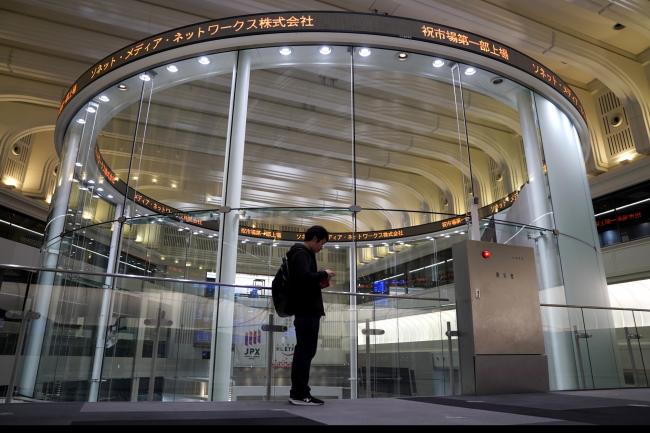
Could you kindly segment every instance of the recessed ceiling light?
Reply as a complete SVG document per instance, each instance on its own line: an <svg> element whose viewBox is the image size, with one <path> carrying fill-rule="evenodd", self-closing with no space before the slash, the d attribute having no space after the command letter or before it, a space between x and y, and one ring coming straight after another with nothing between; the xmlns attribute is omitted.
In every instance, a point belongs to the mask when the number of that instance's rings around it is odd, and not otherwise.
<svg viewBox="0 0 650 433"><path fill-rule="evenodd" d="M151 80L151 76L150 75L146 73L143 73L139 75L139 79L141 79L143 81L147 82Z"/></svg>
<svg viewBox="0 0 650 433"><path fill-rule="evenodd" d="M468 76L474 75L477 71L474 67L469 67L465 69L464 74Z"/></svg>
<svg viewBox="0 0 650 433"><path fill-rule="evenodd" d="M288 47L283 47L279 49L279 53L284 56L287 56L291 54L292 53L292 49Z"/></svg>
<svg viewBox="0 0 650 433"><path fill-rule="evenodd" d="M78 118L76 122L79 124L85 124L86 122L86 120L82 118Z"/></svg>
<svg viewBox="0 0 650 433"><path fill-rule="evenodd" d="M133 176L132 178L133 180L137 180L140 178L137 176Z"/></svg>
<svg viewBox="0 0 650 433"><path fill-rule="evenodd" d="M119 84L118 84L117 88L122 91L124 91L128 89L128 86L126 84L122 83L121 83Z"/></svg>
<svg viewBox="0 0 650 433"><path fill-rule="evenodd" d="M157 183L157 178L152 178L152 182L155 183Z"/></svg>
<svg viewBox="0 0 650 433"><path fill-rule="evenodd" d="M445 65L445 61L444 61L441 59L434 59L432 63L433 67L438 68L439 68Z"/></svg>
<svg viewBox="0 0 650 433"><path fill-rule="evenodd" d="M106 198L112 199L113 197L114 196L110 194L106 196L108 197Z"/></svg>
<svg viewBox="0 0 650 433"><path fill-rule="evenodd" d="M111 100L105 95L101 95L97 98L101 101L104 102L108 102Z"/></svg>
<svg viewBox="0 0 650 433"><path fill-rule="evenodd" d="M96 112L96 108L91 106L88 106L86 109L86 111L90 113L94 113Z"/></svg>
<svg viewBox="0 0 650 433"><path fill-rule="evenodd" d="M84 166L83 165L82 163L78 162L77 163L76 161L75 166L80 167Z"/></svg>
<svg viewBox="0 0 650 433"><path fill-rule="evenodd" d="M398 60L403 61L407 59L408 58L408 54L405 52L399 52L397 55Z"/></svg>
<svg viewBox="0 0 650 433"><path fill-rule="evenodd" d="M367 57L371 54L371 50L369 48L365 47L364 47L360 49L359 50L359 55L363 57Z"/></svg>
<svg viewBox="0 0 650 433"><path fill-rule="evenodd" d="M617 30L621 30L627 27L624 24L620 23L616 23L615 25L614 23L613 29L619 31Z"/></svg>
<svg viewBox="0 0 650 433"><path fill-rule="evenodd" d="M327 46L322 46L319 50L320 53L324 55L329 55L332 51L331 47Z"/></svg>
<svg viewBox="0 0 650 433"><path fill-rule="evenodd" d="M206 65L210 63L210 59L208 58L209 57L203 56L199 58L198 61L201 64Z"/></svg>
<svg viewBox="0 0 650 433"><path fill-rule="evenodd" d="M170 65L165 68L170 72L174 73L178 71L178 67L174 65Z"/></svg>

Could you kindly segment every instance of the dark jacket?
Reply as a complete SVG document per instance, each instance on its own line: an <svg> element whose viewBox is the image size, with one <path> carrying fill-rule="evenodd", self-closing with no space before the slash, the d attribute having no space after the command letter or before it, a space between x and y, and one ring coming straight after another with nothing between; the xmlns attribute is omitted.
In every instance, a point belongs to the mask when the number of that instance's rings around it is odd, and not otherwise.
<svg viewBox="0 0 650 433"><path fill-rule="evenodd" d="M290 301L291 309L296 316L313 316L318 317L325 316L320 284L320 281L327 279L328 274L324 271L318 271L315 253L310 250L301 243L297 243L292 246L287 254L289 269L290 291Z"/></svg>

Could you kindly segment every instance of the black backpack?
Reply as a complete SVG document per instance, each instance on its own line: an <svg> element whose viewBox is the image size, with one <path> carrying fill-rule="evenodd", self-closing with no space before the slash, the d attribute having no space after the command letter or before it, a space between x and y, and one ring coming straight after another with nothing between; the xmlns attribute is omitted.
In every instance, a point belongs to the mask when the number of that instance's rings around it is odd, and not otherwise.
<svg viewBox="0 0 650 433"><path fill-rule="evenodd" d="M289 270L287 257L283 257L281 266L279 268L272 282L272 297L275 310L280 317L288 317L293 315L290 306L289 297L290 299Z"/></svg>

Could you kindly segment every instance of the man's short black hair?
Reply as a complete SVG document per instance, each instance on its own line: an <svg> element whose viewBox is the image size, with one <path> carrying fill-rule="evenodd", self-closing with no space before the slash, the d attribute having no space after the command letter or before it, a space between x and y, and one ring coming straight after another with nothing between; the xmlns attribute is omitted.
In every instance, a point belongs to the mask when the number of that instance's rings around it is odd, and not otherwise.
<svg viewBox="0 0 650 433"><path fill-rule="evenodd" d="M316 225L309 228L305 233L305 241L309 241L315 238L318 241L325 239L327 242L329 239L329 234L327 230L323 227L318 225Z"/></svg>

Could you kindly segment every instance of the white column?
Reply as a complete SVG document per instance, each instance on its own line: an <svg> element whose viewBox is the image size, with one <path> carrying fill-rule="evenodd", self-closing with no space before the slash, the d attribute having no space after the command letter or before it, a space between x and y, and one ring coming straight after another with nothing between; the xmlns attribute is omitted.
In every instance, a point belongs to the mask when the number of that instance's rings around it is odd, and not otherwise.
<svg viewBox="0 0 650 433"><path fill-rule="evenodd" d="M231 100L230 119L224 171L225 175L222 205L231 208L238 208L240 204L246 130L246 123L251 60L249 52L240 50L233 79L233 89ZM215 304L213 322L217 324L213 335L210 371L211 394L208 398L213 401L224 401L229 399L230 379L231 381L233 319L234 311L234 289L227 287L219 287L215 294ZM228 284L235 284L238 234L239 226L239 212L231 211L221 215L216 273L216 281Z"/></svg>
<svg viewBox="0 0 650 433"><path fill-rule="evenodd" d="M521 191L519 199L507 214L509 220L551 229L555 228L544 166L544 161L536 123L531 92L523 89L517 95L517 108L519 113L528 178L528 183ZM527 239L528 231L523 230L519 240L511 243L534 247L537 267L541 303L566 303L557 246L557 239L547 231L533 242ZM552 331L545 334L546 353L549 358L549 374L551 389L572 389L578 387L576 363L574 359L572 337L570 333ZM549 322L557 325L567 321L567 310L544 310L544 316Z"/></svg>
<svg viewBox="0 0 650 433"><path fill-rule="evenodd" d="M90 402L96 402L98 397L102 368L105 345L106 331L110 317L110 307L113 290L113 276L106 276L104 286L102 290L102 298L99 317L98 316L96 342L93 360L90 389L88 400ZM119 256L120 230L121 223L117 219L122 216L123 205L119 202L115 208L110 247L108 263L106 273L115 273L117 269L115 265Z"/></svg>
<svg viewBox="0 0 650 433"><path fill-rule="evenodd" d="M61 235L64 229L75 165L81 139L84 128L70 124L63 148L63 156L60 168L59 183L52 201L52 210L42 251L41 262L43 267L53 268L57 266L60 251ZM19 386L19 393L30 397L34 397L34 390L48 316L55 274L51 272L40 272L36 293L34 297L33 311L40 313L40 319L33 321L30 326L25 348Z"/></svg>
<svg viewBox="0 0 650 433"><path fill-rule="evenodd" d="M567 304L609 307L609 298L604 270L600 253L600 248L589 187L581 144L576 131L566 115L561 112L555 105L539 95L535 95L534 99L540 134L548 169L548 179L551 199L553 206L555 226L559 231L558 242L566 300ZM592 310L585 310L587 333L593 336L588 341L580 340L581 345L587 344L589 349L589 360L583 359L590 369L597 388L615 387L624 386L624 381L616 341L613 318L611 312L596 313ZM598 314L597 325L593 317Z"/></svg>

